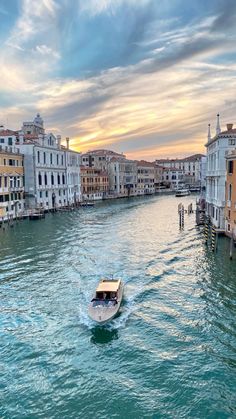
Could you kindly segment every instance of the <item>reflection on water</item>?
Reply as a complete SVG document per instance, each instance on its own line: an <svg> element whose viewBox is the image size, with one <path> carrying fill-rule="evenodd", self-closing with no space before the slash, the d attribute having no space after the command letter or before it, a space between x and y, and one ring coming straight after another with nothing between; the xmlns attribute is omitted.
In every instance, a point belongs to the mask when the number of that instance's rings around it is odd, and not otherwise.
<svg viewBox="0 0 236 419"><path fill-rule="evenodd" d="M62 214L49 214L40 222L20 222L0 233L0 388L0 417L13 419L24 418L68 418L72 419L97 417L101 419L118 418L216 418L223 419L236 417L236 386L235 382L236 336L235 318L236 304L236 253L233 261L229 261L229 240L220 237L218 253L214 254L206 247L200 230L195 228L193 215L185 215L185 230L179 231L177 208L179 200L171 195L100 203L96 207ZM125 285L123 301L119 315L104 327L96 327L88 315L88 306L100 278L112 276L123 279ZM185 206L196 200L194 196L180 198Z"/></svg>
<svg viewBox="0 0 236 419"><path fill-rule="evenodd" d="M118 330L116 329L109 329L106 327L97 326L90 330L92 335L91 338L91 342L97 345L100 344L107 344L118 338Z"/></svg>

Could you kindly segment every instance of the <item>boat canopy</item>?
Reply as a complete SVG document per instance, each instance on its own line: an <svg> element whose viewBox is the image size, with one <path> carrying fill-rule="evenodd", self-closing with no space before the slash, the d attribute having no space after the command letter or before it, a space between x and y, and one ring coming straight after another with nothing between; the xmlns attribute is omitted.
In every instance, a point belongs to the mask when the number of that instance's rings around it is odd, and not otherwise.
<svg viewBox="0 0 236 419"><path fill-rule="evenodd" d="M117 292L119 288L121 280L120 279L118 280L102 280L99 284L96 290L96 292Z"/></svg>

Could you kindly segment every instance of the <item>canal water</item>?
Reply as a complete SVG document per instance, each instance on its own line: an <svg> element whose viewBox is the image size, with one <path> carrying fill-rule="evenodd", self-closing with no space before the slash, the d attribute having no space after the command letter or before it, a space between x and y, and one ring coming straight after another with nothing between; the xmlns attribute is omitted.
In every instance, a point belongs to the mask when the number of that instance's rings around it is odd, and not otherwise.
<svg viewBox="0 0 236 419"><path fill-rule="evenodd" d="M236 251L233 262L229 260L229 241L222 237L217 255L206 249L202 234L195 226L194 215L185 216L185 229L179 232L177 208L180 199L173 196L158 196L101 203L95 207L47 216L44 221L22 221L0 234L0 418L26 418L158 418L236 418L236 334L235 319L236 297ZM121 277L125 283L125 295L120 315L106 327L98 327L89 320L86 307L101 276ZM182 198L185 207L197 198L193 196Z"/></svg>

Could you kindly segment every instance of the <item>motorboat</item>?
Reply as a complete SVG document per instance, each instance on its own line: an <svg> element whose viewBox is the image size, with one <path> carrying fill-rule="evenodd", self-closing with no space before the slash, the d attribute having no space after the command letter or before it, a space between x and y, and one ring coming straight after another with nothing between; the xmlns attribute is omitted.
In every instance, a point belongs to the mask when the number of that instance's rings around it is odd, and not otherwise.
<svg viewBox="0 0 236 419"><path fill-rule="evenodd" d="M97 287L94 298L91 301L88 308L88 313L91 319L100 324L104 324L111 320L116 316L119 311L122 299L123 293L123 284L121 279L101 279Z"/></svg>
<svg viewBox="0 0 236 419"><path fill-rule="evenodd" d="M190 190L188 189L178 189L180 190L176 190L175 196L177 197L188 196L190 194Z"/></svg>
<svg viewBox="0 0 236 419"><path fill-rule="evenodd" d="M193 193L199 193L200 191L200 187L190 187L190 192Z"/></svg>
<svg viewBox="0 0 236 419"><path fill-rule="evenodd" d="M82 207L94 207L94 202L90 201L83 201L85 202L81 202L80 205Z"/></svg>

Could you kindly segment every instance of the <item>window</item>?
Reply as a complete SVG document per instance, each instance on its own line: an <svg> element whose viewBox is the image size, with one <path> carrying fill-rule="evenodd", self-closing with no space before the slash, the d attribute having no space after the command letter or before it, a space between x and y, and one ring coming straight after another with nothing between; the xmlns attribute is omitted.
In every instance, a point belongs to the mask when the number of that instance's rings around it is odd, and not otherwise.
<svg viewBox="0 0 236 419"><path fill-rule="evenodd" d="M228 142L229 145L235 145L235 139L229 139Z"/></svg>
<svg viewBox="0 0 236 419"><path fill-rule="evenodd" d="M52 172L51 175L51 185L54 185L54 176Z"/></svg>
<svg viewBox="0 0 236 419"><path fill-rule="evenodd" d="M64 186L65 183L65 175L63 173L62 178L62 182Z"/></svg>
<svg viewBox="0 0 236 419"><path fill-rule="evenodd" d="M11 137L9 137L8 140L8 145L11 146L13 145L13 142Z"/></svg>
<svg viewBox="0 0 236 419"><path fill-rule="evenodd" d="M40 151L38 151L37 154L37 160L39 164L40 162Z"/></svg>
<svg viewBox="0 0 236 419"><path fill-rule="evenodd" d="M45 195L47 199L48 196L48 191L45 191Z"/></svg>
<svg viewBox="0 0 236 419"><path fill-rule="evenodd" d="M15 160L11 159L9 159L9 166L15 166Z"/></svg>
<svg viewBox="0 0 236 419"><path fill-rule="evenodd" d="M63 165L63 155L61 155L61 165Z"/></svg>
<svg viewBox="0 0 236 419"><path fill-rule="evenodd" d="M40 187L42 184L42 177L40 172L39 171L38 178L38 183Z"/></svg>
<svg viewBox="0 0 236 419"><path fill-rule="evenodd" d="M228 195L228 200L231 201L232 197L232 184L229 184Z"/></svg>
<svg viewBox="0 0 236 419"><path fill-rule="evenodd" d="M51 152L50 155L50 164L53 164L53 156Z"/></svg>
<svg viewBox="0 0 236 419"><path fill-rule="evenodd" d="M60 185L60 174L58 174L58 185Z"/></svg>
<svg viewBox="0 0 236 419"><path fill-rule="evenodd" d="M43 155L44 163L45 165L46 163L46 153L45 151Z"/></svg>
<svg viewBox="0 0 236 419"><path fill-rule="evenodd" d="M1 144L4 144L5 142L4 138L1 138L0 141Z"/></svg>
<svg viewBox="0 0 236 419"><path fill-rule="evenodd" d="M47 174L45 173L44 177L45 185L47 185Z"/></svg>
<svg viewBox="0 0 236 419"><path fill-rule="evenodd" d="M57 153L57 165L59 165L59 155Z"/></svg>
<svg viewBox="0 0 236 419"><path fill-rule="evenodd" d="M233 174L233 165L234 167L233 162L234 164L233 160L229 160L228 163L228 174Z"/></svg>
<svg viewBox="0 0 236 419"><path fill-rule="evenodd" d="M7 180L7 177L4 177L4 187L7 188L7 182L8 184Z"/></svg>
<svg viewBox="0 0 236 419"><path fill-rule="evenodd" d="M4 166L6 166L6 159L4 159Z"/></svg>

